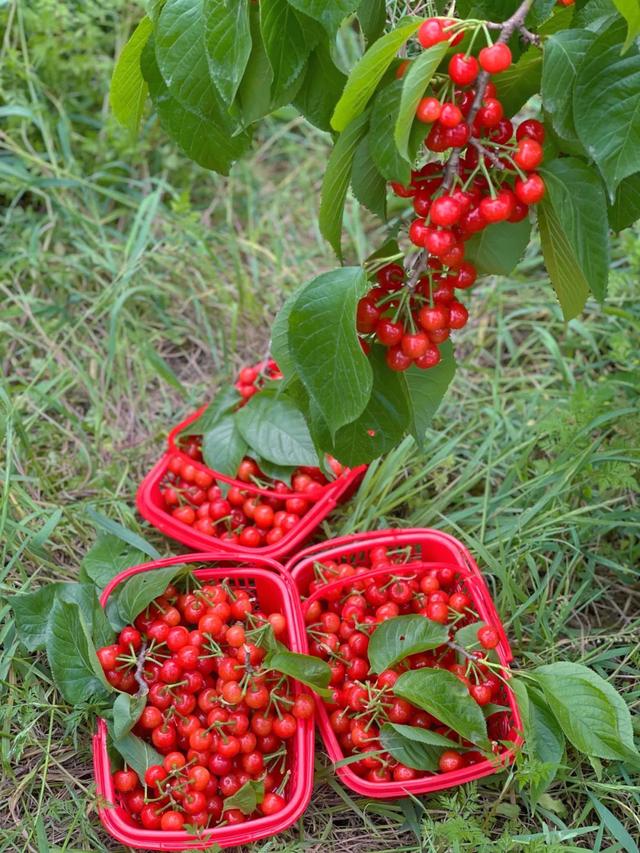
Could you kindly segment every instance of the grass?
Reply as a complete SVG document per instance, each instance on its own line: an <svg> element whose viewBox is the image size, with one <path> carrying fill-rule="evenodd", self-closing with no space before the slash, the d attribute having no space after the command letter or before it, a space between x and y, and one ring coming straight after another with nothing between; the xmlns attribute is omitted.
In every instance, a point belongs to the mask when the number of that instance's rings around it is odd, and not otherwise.
<svg viewBox="0 0 640 853"><path fill-rule="evenodd" d="M1 91L5 104L0 142L0 193L5 203L0 261L1 461L0 544L2 559L0 593L27 591L49 581L76 578L80 560L95 537L87 512L89 506L142 531L166 555L180 549L142 525L132 509L136 484L160 451L167 427L214 391L243 360L264 352L271 316L292 286L335 264L314 223L327 140L296 118L283 116L264 127L249 158L226 181L188 166L149 121L138 144L126 139L108 116L104 100L113 53L136 14L126 3L88 2L80 15L54 0L4 5ZM437 526L463 539L486 571L520 666L561 659L582 660L613 681L636 712L639 704L638 469L640 430L637 417L640 316L633 290L640 271L640 239L627 232L615 247L609 300L565 326L534 246L511 280L487 280L471 296L472 323L457 339L459 374L421 453L408 441L371 468L359 494L323 530L328 535L387 526ZM256 853L376 853L380 851L626 850L639 833L640 787L614 767L587 764L574 753L534 815L518 792L535 769L523 762L514 771L416 802L370 803L339 787L317 750L317 789L303 821L287 833L247 848ZM122 851L102 830L95 813L88 714L65 706L51 685L44 658L31 659L19 645L7 605L0 603L0 757L0 851ZM357 259L377 237L374 225L348 211L349 257Z"/></svg>

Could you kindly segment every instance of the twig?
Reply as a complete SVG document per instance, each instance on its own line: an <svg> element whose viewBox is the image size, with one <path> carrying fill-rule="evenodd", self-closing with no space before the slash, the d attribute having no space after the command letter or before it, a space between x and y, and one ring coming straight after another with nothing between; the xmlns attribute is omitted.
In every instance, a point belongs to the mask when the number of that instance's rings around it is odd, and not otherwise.
<svg viewBox="0 0 640 853"><path fill-rule="evenodd" d="M497 155L481 143L475 139L471 139L470 142L479 153L482 156L486 157L493 164L496 169L502 170L506 169L504 165Z"/></svg>
<svg viewBox="0 0 640 853"><path fill-rule="evenodd" d="M146 657L147 644L145 639L142 644L136 660L136 668L134 674L135 679L139 687L136 696L140 697L146 695L148 692L148 685L143 677L143 673Z"/></svg>

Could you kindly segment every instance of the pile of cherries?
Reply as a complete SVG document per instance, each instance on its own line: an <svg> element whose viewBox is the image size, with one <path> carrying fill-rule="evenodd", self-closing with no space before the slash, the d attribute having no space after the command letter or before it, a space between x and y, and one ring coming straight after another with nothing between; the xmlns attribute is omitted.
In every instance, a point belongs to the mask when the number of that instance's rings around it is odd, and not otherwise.
<svg viewBox="0 0 640 853"><path fill-rule="evenodd" d="M318 468L302 467L297 469L292 478L292 488L283 482L267 478L260 470L256 462L248 457L241 462L236 478L239 483L230 487L225 496L216 481L214 472L192 464L191 459L197 462L201 461L201 438L191 436L183 448L188 458L177 454L169 460L167 472L160 486L160 492L164 507L175 519L206 535L248 548L258 548L276 544L300 523L301 519L324 494L328 480ZM337 477L345 468L331 458L329 462ZM240 482L259 487L263 492L241 488Z"/></svg>
<svg viewBox="0 0 640 853"><path fill-rule="evenodd" d="M265 650L260 644L267 630L286 645L288 630L286 617L278 612L264 613L252 592L221 581L182 594L172 585L119 634L117 643L99 649L97 655L109 683L120 690L146 696L146 705L132 732L147 741L164 757L161 764L149 766L142 780L131 767L113 772L113 782L121 803L133 820L147 829L178 830L184 826L207 827L241 823L253 817L276 814L286 805L290 744L301 719L309 719L315 710L312 694L294 691L287 677L264 667ZM248 815L225 801L251 780L264 784L264 796L255 813Z"/></svg>
<svg viewBox="0 0 640 853"><path fill-rule="evenodd" d="M385 752L379 739L381 726L390 722L430 729L459 743L460 748L444 749L439 758L439 771L445 774L483 761L487 758L428 713L394 694L394 684L403 671L432 667L448 670L460 679L478 705L501 704L504 698L503 679L498 665L493 665L486 659L486 651L497 647L500 637L495 627L483 624L476 633L476 642L469 645L468 656L459 659L457 650L447 643L431 651L412 655L393 668L377 674L371 672L368 656L369 637L379 624L394 617L418 613L431 620L451 627L451 638L459 628L479 620L463 582L452 568L428 569L415 555L391 552L380 546L372 549L358 563L327 561L315 565L315 578L309 586L310 597L305 613L310 653L327 661L331 669L332 702L325 702L331 727L345 755L362 755L361 760L350 764L350 769L370 782L406 782L433 774L404 765ZM499 741L509 738L511 728L509 712L498 711L487 718L488 732L497 752ZM389 569L373 575L371 569Z"/></svg>
<svg viewBox="0 0 640 853"><path fill-rule="evenodd" d="M279 369L277 364L273 359L269 359L251 366L245 366L240 371L234 386L242 398L239 407L245 405L248 400L262 389L266 381L271 380L281 380L283 375Z"/></svg>
<svg viewBox="0 0 640 853"><path fill-rule="evenodd" d="M440 363L439 345L449 337L450 331L463 328L469 318L467 310L455 293L472 287L478 274L473 264L465 260L465 242L491 224L502 222L518 223L527 216L529 207L540 202L546 192L543 179L536 170L543 161L544 126L536 119L523 120L516 129L505 113L494 83L486 75L498 75L511 66L512 56L508 44L499 41L481 49L477 58L471 54L455 53L448 62L448 74L435 74L431 94L420 101L416 117L430 127L424 142L429 155L426 162L412 171L410 185L391 184L396 195L411 200L416 217L408 227L409 241L423 252L405 268L396 262L378 269L375 286L359 301L356 327L365 340L370 336L388 348L387 363L392 370L403 371L413 364L426 370ZM444 41L456 46L463 38L465 22L453 19L429 18L418 29L418 40L425 49ZM399 77L406 72L411 60L407 60L398 66Z"/></svg>

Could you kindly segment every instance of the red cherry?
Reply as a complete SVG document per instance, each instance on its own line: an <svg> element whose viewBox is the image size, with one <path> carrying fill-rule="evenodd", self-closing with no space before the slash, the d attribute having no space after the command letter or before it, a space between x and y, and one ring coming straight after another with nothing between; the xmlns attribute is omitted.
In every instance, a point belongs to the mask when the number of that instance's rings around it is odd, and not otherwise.
<svg viewBox="0 0 640 853"><path fill-rule="evenodd" d="M423 329L430 332L436 329L440 329L444 328L448 325L449 317L449 309L441 305L437 305L432 307L428 306L424 306L420 311L418 315L418 321Z"/></svg>
<svg viewBox="0 0 640 853"><path fill-rule="evenodd" d="M455 301L450 303L449 308L450 315L449 318L449 326L453 329L460 329L464 327L468 320L468 312L465 306L459 302Z"/></svg>
<svg viewBox="0 0 640 853"><path fill-rule="evenodd" d="M513 211L511 215L508 219L509 222L515 223L523 220L527 216L528 212L528 206L516 198L514 202Z"/></svg>
<svg viewBox="0 0 640 853"><path fill-rule="evenodd" d="M443 195L432 202L430 213L430 219L433 224L441 226L450 226L456 223L460 218L463 212L459 203L449 195Z"/></svg>
<svg viewBox="0 0 640 853"><path fill-rule="evenodd" d="M402 323L398 322L394 322L390 319L386 318L382 318L378 323L376 327L376 336L381 343L386 346L394 346L400 342L404 333L404 329Z"/></svg>
<svg viewBox="0 0 640 853"><path fill-rule="evenodd" d="M545 194L545 185L543 180L538 174L534 172L525 179L516 179L514 186L514 191L518 199L524 204L529 205L536 204L541 201Z"/></svg>
<svg viewBox="0 0 640 853"><path fill-rule="evenodd" d="M458 85L465 86L469 85L475 81L479 72L479 65L477 60L472 56L467 57L464 53L456 53L451 59L449 63L448 70L450 78Z"/></svg>
<svg viewBox="0 0 640 853"><path fill-rule="evenodd" d="M493 223L507 220L513 210L513 200L511 194L504 190L500 190L495 197L488 197L482 200L480 207L482 214L488 223Z"/></svg>
<svg viewBox="0 0 640 853"><path fill-rule="evenodd" d="M439 230L432 228L428 228L424 238L424 245L430 253L436 256L440 256L444 254L452 247L455 242L455 238L452 232L447 230Z"/></svg>
<svg viewBox="0 0 640 853"><path fill-rule="evenodd" d="M365 297L359 301L357 308L356 325L357 330L362 333L368 333L373 331L381 314L381 310L370 300Z"/></svg>
<svg viewBox="0 0 640 853"><path fill-rule="evenodd" d="M419 102L416 113L416 116L419 121L426 123L431 123L438 120L440 118L442 110L442 106L439 100L434 97L426 97Z"/></svg>
<svg viewBox="0 0 640 853"><path fill-rule="evenodd" d="M429 214L432 202L431 191L422 189L417 191L414 197L413 204L414 211L420 218L425 219Z"/></svg>
<svg viewBox="0 0 640 853"><path fill-rule="evenodd" d="M522 138L518 144L518 150L514 157L514 162L522 169L526 171L531 171L537 168L541 164L544 154L542 147L536 140L529 138Z"/></svg>
<svg viewBox="0 0 640 853"><path fill-rule="evenodd" d="M477 630L477 638L483 648L488 649L493 649L498 645L500 640L498 632L493 626L486 625Z"/></svg>
<svg viewBox="0 0 640 853"><path fill-rule="evenodd" d="M379 286L386 290L391 291L396 290L402 283L404 279L404 268L399 264L388 264L377 271L376 276Z"/></svg>
<svg viewBox="0 0 640 853"><path fill-rule="evenodd" d="M544 143L545 137L545 129L542 123L535 119L529 119L522 122L518 127L516 133L516 139L519 141L525 138L533 139L541 145Z"/></svg>
<svg viewBox="0 0 640 853"><path fill-rule="evenodd" d="M464 766L464 760L461 754L454 750L445 750L440 757L439 762L439 769L444 773L454 772Z"/></svg>
<svg viewBox="0 0 640 853"><path fill-rule="evenodd" d="M400 344L403 354L408 358L412 360L424 355L429 346L429 339L424 332L418 332L412 334L410 333L403 336Z"/></svg>
<svg viewBox="0 0 640 853"><path fill-rule="evenodd" d="M393 191L396 196L405 198L412 197L415 191L412 187L406 187L396 182L391 182L390 185Z"/></svg>
<svg viewBox="0 0 640 853"><path fill-rule="evenodd" d="M430 230L423 219L416 219L410 225L408 234L409 238L413 244L420 247L424 247L427 234Z"/></svg>
<svg viewBox="0 0 640 853"><path fill-rule="evenodd" d="M477 271L474 265L469 262L463 262L458 269L454 283L454 287L461 289L468 289L475 283L477 276Z"/></svg>
<svg viewBox="0 0 640 853"><path fill-rule="evenodd" d="M439 120L440 124L447 128L453 128L458 126L463 120L463 116L461 110L453 103L449 102L445 102L442 106Z"/></svg>
<svg viewBox="0 0 640 853"><path fill-rule="evenodd" d="M441 355L438 347L431 342L423 355L415 359L415 366L421 369L428 369L436 366L441 360Z"/></svg>
<svg viewBox="0 0 640 853"><path fill-rule="evenodd" d="M461 123L455 127L447 129L444 135L445 142L447 147L462 147L466 145L470 137L470 131L468 125Z"/></svg>
<svg viewBox="0 0 640 853"><path fill-rule="evenodd" d="M422 23L418 30L417 36L420 43L423 48L428 48L438 43L443 41L447 38L443 28L443 23L440 19L434 18L430 18Z"/></svg>
<svg viewBox="0 0 640 853"><path fill-rule="evenodd" d="M386 355L386 361L387 365L391 370L399 372L408 369L412 362L412 359L406 356L399 345L388 348Z"/></svg>
<svg viewBox="0 0 640 853"><path fill-rule="evenodd" d="M477 120L482 128L493 128L498 126L504 115L503 107L500 101L494 98L485 98L483 105L480 109L477 116Z"/></svg>
<svg viewBox="0 0 640 853"><path fill-rule="evenodd" d="M491 74L498 74L506 70L511 65L512 59L511 51L507 44L502 42L498 42L481 50L479 54L479 62L483 70Z"/></svg>

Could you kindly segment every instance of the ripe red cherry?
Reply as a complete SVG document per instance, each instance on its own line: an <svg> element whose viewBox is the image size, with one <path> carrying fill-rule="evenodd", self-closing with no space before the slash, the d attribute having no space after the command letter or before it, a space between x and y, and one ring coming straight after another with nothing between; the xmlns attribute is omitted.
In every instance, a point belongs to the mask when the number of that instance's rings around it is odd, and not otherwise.
<svg viewBox="0 0 640 853"><path fill-rule="evenodd" d="M529 119L522 122L518 127L516 133L516 139L519 141L525 138L533 139L541 145L544 143L545 137L545 129L542 123L535 119Z"/></svg>
<svg viewBox="0 0 640 853"><path fill-rule="evenodd" d="M295 700L292 709L293 716L299 719L308 719L312 717L314 713L315 707L314 698L309 694L300 693Z"/></svg>
<svg viewBox="0 0 640 853"><path fill-rule="evenodd" d="M437 365L441 360L441 355L437 346L431 342L423 355L415 359L415 366L421 369L428 369Z"/></svg>
<svg viewBox="0 0 640 853"><path fill-rule="evenodd" d="M436 225L443 226L450 226L458 222L463 212L459 203L449 195L443 195L433 201L430 211L431 222Z"/></svg>
<svg viewBox="0 0 640 853"><path fill-rule="evenodd" d="M518 199L524 204L529 205L536 204L541 201L545 194L545 185L543 180L538 174L534 172L525 179L516 179L514 186L514 191Z"/></svg>
<svg viewBox="0 0 640 853"><path fill-rule="evenodd" d="M423 329L427 331L444 328L447 326L449 318L449 311L447 307L441 305L437 305L432 307L428 306L424 306L420 311L418 315L418 321Z"/></svg>
<svg viewBox="0 0 640 853"><path fill-rule="evenodd" d="M434 97L426 97L419 102L416 114L418 120L425 123L431 123L438 120L440 118L442 110L442 106L439 100Z"/></svg>
<svg viewBox="0 0 640 853"><path fill-rule="evenodd" d="M454 301L449 304L449 327L453 329L460 329L464 327L468 320L468 312L465 306L461 303L457 301Z"/></svg>
<svg viewBox="0 0 640 853"><path fill-rule="evenodd" d="M518 146L518 150L514 157L514 162L522 169L526 171L531 171L537 168L542 162L544 152L540 143L533 139L529 138L524 138L519 141Z"/></svg>
<svg viewBox="0 0 640 853"><path fill-rule="evenodd" d="M443 229L428 228L424 240L424 245L430 253L437 257L443 255L450 250L455 243L455 237L451 231Z"/></svg>
<svg viewBox="0 0 640 853"><path fill-rule="evenodd" d="M382 311L369 299L365 297L359 300L357 309L356 326L358 331L362 333L368 333L373 331Z"/></svg>
<svg viewBox="0 0 640 853"><path fill-rule="evenodd" d="M499 42L493 45L483 48L479 54L479 62L483 70L491 74L498 74L506 70L511 65L512 59L511 51L506 43Z"/></svg>
<svg viewBox="0 0 640 853"><path fill-rule="evenodd" d="M267 792L264 797L260 805L260 809L265 816L276 814L281 811L286 805L285 799L280 795L274 792Z"/></svg>
<svg viewBox="0 0 640 853"><path fill-rule="evenodd" d="M116 771L113 775L114 788L121 793L127 793L132 791L138 786L138 776L134 770L129 769L127 770Z"/></svg>
<svg viewBox="0 0 640 853"><path fill-rule="evenodd" d="M469 85L475 81L479 72L479 65L477 60L472 56L467 57L464 53L456 53L451 59L449 63L448 70L450 78L458 85L465 86Z"/></svg>
<svg viewBox="0 0 640 853"><path fill-rule="evenodd" d="M376 276L379 286L387 290L395 290L400 286L404 279L404 270L402 266L397 263L388 264L377 271Z"/></svg>
<svg viewBox="0 0 640 853"><path fill-rule="evenodd" d="M483 648L488 649L494 649L499 643L499 635L496 629L492 626L484 626L477 630L477 638Z"/></svg>
<svg viewBox="0 0 640 853"><path fill-rule="evenodd" d="M469 262L463 262L458 269L454 283L454 287L461 289L468 289L475 283L477 276L477 272L475 266Z"/></svg>
<svg viewBox="0 0 640 853"><path fill-rule="evenodd" d="M484 198L480 204L480 209L485 220L490 223L500 222L506 220L511 215L513 207L513 203L511 195L502 190L494 197L490 197Z"/></svg>
<svg viewBox="0 0 640 853"><path fill-rule="evenodd" d="M97 651L97 656L102 667L105 672L109 672L115 670L118 665L118 656L120 653L120 648L116 643L102 648Z"/></svg>
<svg viewBox="0 0 640 853"><path fill-rule="evenodd" d="M478 122L482 128L493 128L498 126L504 115L503 107L500 101L495 98L485 98L483 105L479 111L477 117Z"/></svg>
<svg viewBox="0 0 640 853"><path fill-rule="evenodd" d="M481 706L487 705L491 701L492 695L492 691L489 685L482 684L470 685L469 692L470 694L477 704Z"/></svg>
<svg viewBox="0 0 640 853"><path fill-rule="evenodd" d="M444 136L446 147L462 147L467 144L470 137L470 131L468 125L461 123L455 127L446 129Z"/></svg>
<svg viewBox="0 0 640 853"><path fill-rule="evenodd" d="M447 102L442 105L441 113L439 119L440 124L447 128L456 128L463 120L463 116L461 110L453 103Z"/></svg>
<svg viewBox="0 0 640 853"><path fill-rule="evenodd" d="M416 219L410 225L408 233L409 238L413 244L420 247L424 247L425 238L429 230L430 230L423 219Z"/></svg>
<svg viewBox="0 0 640 853"><path fill-rule="evenodd" d="M381 343L386 346L394 346L400 342L404 333L404 328L401 322L394 322L390 319L386 318L382 318L378 323L376 327L376 336Z"/></svg>
<svg viewBox="0 0 640 853"><path fill-rule="evenodd" d="M454 772L464 766L464 760L461 754L454 750L446 750L441 754L439 761L439 768L443 773Z"/></svg>
<svg viewBox="0 0 640 853"><path fill-rule="evenodd" d="M408 369L412 363L412 359L406 356L400 345L389 347L386 354L386 361L387 365L391 370L399 372Z"/></svg>
<svg viewBox="0 0 640 853"><path fill-rule="evenodd" d="M429 214L432 202L431 191L429 190L418 190L415 195L413 201L413 208L418 217L425 219Z"/></svg>
<svg viewBox="0 0 640 853"><path fill-rule="evenodd" d="M428 48L440 42L444 41L447 37L444 32L442 19L430 18L423 22L418 30L417 36L420 43L423 48Z"/></svg>
<svg viewBox="0 0 640 853"><path fill-rule="evenodd" d="M426 351L429 345L429 339L424 332L408 333L403 336L400 344L402 351L406 357L412 360L422 356Z"/></svg>

